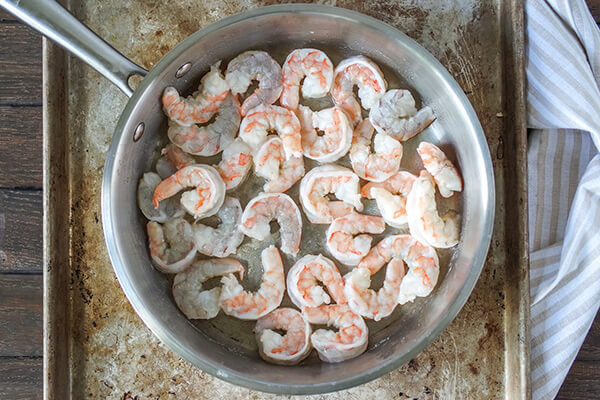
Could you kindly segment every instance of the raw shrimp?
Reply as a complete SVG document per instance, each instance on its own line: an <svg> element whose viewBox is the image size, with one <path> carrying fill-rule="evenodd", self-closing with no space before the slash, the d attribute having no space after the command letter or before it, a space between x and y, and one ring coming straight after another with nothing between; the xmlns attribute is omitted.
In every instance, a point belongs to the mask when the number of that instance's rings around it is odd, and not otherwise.
<svg viewBox="0 0 600 400"><path fill-rule="evenodd" d="M424 243L418 241L410 235L391 235L382 240L374 247L370 251L356 268L367 268L370 272L371 276L375 274L381 267L395 258L404 261L408 267L408 271L402 280L398 297L398 303L403 304L410 301L412 302L416 297L424 297L430 294L437 282L439 274L439 262L437 254L434 248Z"/></svg>
<svg viewBox="0 0 600 400"><path fill-rule="evenodd" d="M195 187L195 189L182 193L180 202L183 208L197 219L214 215L219 209L223 203L225 195L225 185L217 170L208 165L194 164L183 168L161 182L154 191L153 200L154 207L158 208L160 201L169 198L187 187Z"/></svg>
<svg viewBox="0 0 600 400"><path fill-rule="evenodd" d="M200 223L193 224L194 240L199 253L214 257L225 257L236 252L237 248L242 242L244 238L244 234L240 228L242 216L242 208L238 199L231 197L226 197L222 206L216 214L221 221L217 229Z"/></svg>
<svg viewBox="0 0 600 400"><path fill-rule="evenodd" d="M305 173L303 157L291 157L286 159L282 141L278 136L272 136L263 143L256 153L254 159L254 168L256 175L264 178L268 181L263 185L263 190L268 193L279 192L285 192L299 180Z"/></svg>
<svg viewBox="0 0 600 400"><path fill-rule="evenodd" d="M149 240L149 246L151 257L154 262L160 271L166 273L177 273L185 269L193 262L197 249L193 239L193 233L190 224L182 218L176 218L168 221L163 225L159 224L158 222L152 221L147 224L147 232Z"/></svg>
<svg viewBox="0 0 600 400"><path fill-rule="evenodd" d="M169 144L164 148L162 149L161 154L167 157L169 161L175 168L177 170L196 163L195 159L189 154L173 144Z"/></svg>
<svg viewBox="0 0 600 400"><path fill-rule="evenodd" d="M346 304L346 299L344 293L344 281L336 265L329 259L319 254L320 255L307 255L298 260L288 272L287 277L287 286L288 294L293 303L299 308L308 307L315 307L325 304L329 304L331 300L330 295L337 304ZM329 290L329 294L319 285L319 281Z"/></svg>
<svg viewBox="0 0 600 400"><path fill-rule="evenodd" d="M332 164L327 164L322 166L314 168L308 173L304 177L301 181L300 188L300 200L303 208L309 220L314 224L330 223L336 218L350 213L354 207L361 212L363 208L359 191L359 180L358 176L348 169ZM342 201L329 201L326 196L332 192L338 200Z"/></svg>
<svg viewBox="0 0 600 400"><path fill-rule="evenodd" d="M311 336L311 343L316 350L321 360L330 363L335 363L356 357L361 354L366 350L368 343L368 329L362 317L354 312L346 305L339 305L324 305L319 307L303 309L303 313L309 322L315 324L325 324L337 328L338 332L326 329L317 329Z"/></svg>
<svg viewBox="0 0 600 400"><path fill-rule="evenodd" d="M349 214L335 219L329 227L326 234L327 240L327 247L333 256L345 265L354 266L358 265L361 259L367 254L371 247L372 237L365 233L376 234L381 234L385 229L385 221L380 217L360 214L353 212Z"/></svg>
<svg viewBox="0 0 600 400"><path fill-rule="evenodd" d="M229 62L227 69L225 78L232 92L235 94L245 93L253 80L259 81L258 87L252 94L245 99L240 108L241 115L244 116L252 109L260 105L268 105L273 103L279 98L282 91L282 73L280 65L267 53L263 51L247 51L242 53Z"/></svg>
<svg viewBox="0 0 600 400"><path fill-rule="evenodd" d="M415 101L409 90L393 89L385 93L373 107L369 114L369 119L377 131L381 133L385 133L400 141L405 141L413 137L425 129L436 119L431 108L427 106L418 111L415 106Z"/></svg>
<svg viewBox="0 0 600 400"><path fill-rule="evenodd" d="M405 274L404 261L394 258L387 264L383 287L377 291L370 289L371 281L371 274L369 268L355 268L345 275L345 293L348 300L349 307L356 313L364 317L378 321L390 315L397 305L401 286L402 279Z"/></svg>
<svg viewBox="0 0 600 400"><path fill-rule="evenodd" d="M194 124L204 123L210 120L214 114L219 110L229 91L229 87L219 68L220 61L211 66L210 71L202 77L200 85L197 92L185 99L179 95L178 91L173 87L166 87L163 93L162 100L164 113L173 121L180 125L187 126Z"/></svg>
<svg viewBox="0 0 600 400"><path fill-rule="evenodd" d="M143 214L148 220L155 221L162 223L173 218L182 216L185 212L179 203L176 198L168 199L161 203L158 208L155 208L152 201L154 191L161 181L161 177L157 174L153 172L148 172L143 175L138 184L137 195L138 205Z"/></svg>
<svg viewBox="0 0 600 400"><path fill-rule="evenodd" d="M459 239L460 219L459 215L454 211L449 211L442 217L439 216L435 198L435 190L434 181L431 175L426 171L421 171L420 175L414 183L411 191L408 196L406 204L406 210L408 218L408 224L411 234L418 240L438 248L448 248L456 245Z"/></svg>
<svg viewBox="0 0 600 400"><path fill-rule="evenodd" d="M215 287L209 290L203 290L203 283L212 278L224 276L238 272L241 280L243 276L244 268L238 260L224 258L220 259L199 260L183 272L178 273L174 278L172 290L173 296L178 307L188 319L210 319L216 317L220 309L220 303L221 287Z"/></svg>
<svg viewBox="0 0 600 400"><path fill-rule="evenodd" d="M350 159L353 169L358 176L366 180L377 182L384 181L399 170L403 152L402 146L399 142L387 135L379 133L375 135L374 142L374 149L375 153L371 154L371 139L374 130L369 120L362 120L355 129L350 152Z"/></svg>
<svg viewBox="0 0 600 400"><path fill-rule="evenodd" d="M308 107L300 105L297 112L302 128L302 145L305 156L320 162L333 162L344 156L350 148L352 141L352 127L344 111L339 107L334 107L314 112ZM320 137L318 133L319 130L323 133Z"/></svg>
<svg viewBox="0 0 600 400"><path fill-rule="evenodd" d="M237 137L233 142L223 150L222 159L216 167L223 180L228 191L236 188L243 182L250 172L252 165L252 150L244 141Z"/></svg>
<svg viewBox="0 0 600 400"><path fill-rule="evenodd" d="M243 212L241 230L248 236L258 240L265 240L270 234L270 221L276 219L280 227L281 243L281 250L287 254L295 255L298 252L301 240L302 226L302 221L300 212L297 206L294 202L288 195L281 193L272 193L270 194L262 193L249 201Z"/></svg>
<svg viewBox="0 0 600 400"><path fill-rule="evenodd" d="M433 177L442 196L446 198L452 196L453 192L461 192L463 187L462 180L458 172L452 163L438 147L428 142L421 142L418 147L417 151L421 158L425 168Z"/></svg>
<svg viewBox="0 0 600 400"><path fill-rule="evenodd" d="M223 311L227 314L243 320L256 320L267 314L279 306L283 298L285 290L285 285L284 266L278 249L273 246L270 246L262 251L261 255L263 270L263 280L257 292L254 293L245 291L236 278L232 275L225 276L221 279L222 287L220 301Z"/></svg>
<svg viewBox="0 0 600 400"><path fill-rule="evenodd" d="M302 81L302 96L305 98L316 98L323 97L330 91L333 79L333 64L324 52L320 50L308 48L293 50L287 57L283 65L282 70L283 89L280 100L282 106L292 110L297 109L299 104L299 89Z"/></svg>
<svg viewBox="0 0 600 400"><path fill-rule="evenodd" d="M256 151L264 142L271 131L276 131L283 142L286 158L302 156L301 128L299 120L293 112L282 107L271 105L261 105L251 110L249 114L244 117L241 123L239 133L239 137L243 140Z"/></svg>
<svg viewBox="0 0 600 400"><path fill-rule="evenodd" d="M354 96L353 87L358 85L358 95L362 104L362 108L368 110L376 104L379 99L386 92L387 84L379 67L372 61L366 57L360 55L345 59L339 63L334 72L334 80L331 92L333 99L337 105L343 108L348 115L354 126L362 119L361 112L361 106Z"/></svg>
<svg viewBox="0 0 600 400"><path fill-rule="evenodd" d="M234 141L236 135L240 124L239 103L236 97L229 93L224 100L219 109L214 122L209 125L201 126L194 124L190 126L182 126L176 123L170 121L167 133L170 141L186 152L194 155L203 156L211 156L217 154Z"/></svg>
<svg viewBox="0 0 600 400"><path fill-rule="evenodd" d="M312 330L310 325L299 311L291 308L278 308L258 320L254 330L260 355L265 361L282 365L292 365L297 364L309 355L312 348L310 342L310 337ZM282 330L287 332L282 336L274 330Z"/></svg>
<svg viewBox="0 0 600 400"><path fill-rule="evenodd" d="M408 222L407 218L406 205L407 198L417 177L406 171L399 171L386 180L378 183L374 182L367 183L361 190L362 195L371 199L375 199L379 210L386 223L394 227L401 227Z"/></svg>

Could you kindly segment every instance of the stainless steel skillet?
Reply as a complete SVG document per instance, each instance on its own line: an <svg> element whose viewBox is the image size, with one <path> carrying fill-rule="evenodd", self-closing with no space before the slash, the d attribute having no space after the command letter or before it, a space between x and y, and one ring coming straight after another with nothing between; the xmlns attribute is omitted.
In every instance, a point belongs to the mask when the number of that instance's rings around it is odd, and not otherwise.
<svg viewBox="0 0 600 400"><path fill-rule="evenodd" d="M81 57L119 86L131 98L119 121L107 156L102 192L103 221L107 245L115 271L128 298L140 316L158 337L183 357L208 372L228 381L260 390L281 393L316 393L337 390L362 383L386 373L413 357L439 334L456 315L468 297L481 270L490 240L494 201L494 189L491 163L483 133L473 110L457 84L436 60L417 44L398 31L376 20L350 11L322 6L290 5L261 8L227 18L196 33L168 53L145 78L133 94L126 81L131 74L145 75L145 71L125 58L76 21L58 5L44 1L0 1L1 5ZM461 243L455 251L446 255L448 269L444 271L434 294L398 311L393 320L372 335L368 352L341 365L322 364L311 359L299 367L280 367L266 364L259 359L254 349L233 331L220 332L211 325L203 325L201 331L179 313L171 299L169 283L164 276L150 268L143 226L135 201L135 187L141 174L150 168L153 154L164 136L165 118L161 112L160 95L165 86L172 85L185 92L190 92L211 63L219 59L227 60L246 49L290 50L295 47L308 45L322 48L328 52L336 48L340 56L363 53L405 78L404 83L435 109L438 119L424 136L454 150L465 181L465 189L460 206L463 212Z"/></svg>

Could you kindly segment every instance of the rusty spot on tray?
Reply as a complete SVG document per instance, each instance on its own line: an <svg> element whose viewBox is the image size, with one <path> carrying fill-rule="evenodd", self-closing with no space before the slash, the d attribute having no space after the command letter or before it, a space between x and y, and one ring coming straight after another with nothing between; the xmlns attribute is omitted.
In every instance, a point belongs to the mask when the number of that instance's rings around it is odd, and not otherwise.
<svg viewBox="0 0 600 400"><path fill-rule="evenodd" d="M473 364L475 363L470 363L468 364L470 372L474 375L479 375L479 369Z"/></svg>

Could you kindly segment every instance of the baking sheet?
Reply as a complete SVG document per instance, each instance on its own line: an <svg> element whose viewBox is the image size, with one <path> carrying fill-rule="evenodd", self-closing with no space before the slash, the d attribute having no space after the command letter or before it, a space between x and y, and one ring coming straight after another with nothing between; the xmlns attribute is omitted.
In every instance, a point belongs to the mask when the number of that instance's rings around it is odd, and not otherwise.
<svg viewBox="0 0 600 400"><path fill-rule="evenodd" d="M277 397L233 386L200 371L176 355L158 341L135 314L124 295L113 272L104 243L100 217L100 184L105 156L115 124L128 99L99 74L49 43L44 44L44 118L45 224L44 235L45 267L45 399L87 398L270 398ZM497 196L494 234L485 268L468 302L449 328L421 354L397 370L366 385L322 397L339 398L523 398L529 396L527 335L528 297L525 172L526 144L524 118L522 52L523 40L522 10L519 2L467 1L452 3L441 0L416 2L351 0L327 3L362 12L395 26L419 42L443 63L461 86L473 104L486 134L494 166ZM256 6L274 4L268 1L142 2L138 0L103 2L94 0L69 4L75 16L133 60L148 69L181 40L198 29L228 15Z"/></svg>

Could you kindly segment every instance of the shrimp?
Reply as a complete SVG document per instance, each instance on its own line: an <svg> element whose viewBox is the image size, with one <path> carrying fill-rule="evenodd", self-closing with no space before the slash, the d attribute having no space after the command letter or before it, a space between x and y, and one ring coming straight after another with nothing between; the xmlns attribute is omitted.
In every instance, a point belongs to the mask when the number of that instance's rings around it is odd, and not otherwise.
<svg viewBox="0 0 600 400"><path fill-rule="evenodd" d="M334 72L334 80L331 92L334 102L345 110L354 126L362 119L361 112L361 106L354 96L353 89L354 85L358 85L358 95L362 104L362 108L368 110L376 104L379 99L385 92L387 88L387 84L379 67L371 60L361 55L345 59L339 63Z"/></svg>
<svg viewBox="0 0 600 400"><path fill-rule="evenodd" d="M406 210L408 218L408 224L410 232L417 240L438 248L448 248L456 245L459 239L460 219L459 215L454 211L448 211L442 218L438 214L435 197L435 190L434 181L431 175L426 171L421 171L420 175L416 180L411 191L408 196L406 204Z"/></svg>
<svg viewBox="0 0 600 400"><path fill-rule="evenodd" d="M260 355L265 361L282 365L293 365L297 364L308 356L312 349L310 342L310 337L312 330L310 325L299 311L291 308L278 308L258 320L254 330ZM285 335L281 335L274 330L282 330L286 331Z"/></svg>
<svg viewBox="0 0 600 400"><path fill-rule="evenodd" d="M297 113L301 123L302 129L302 145L305 157L321 162L333 162L344 156L350 148L352 141L352 128L344 111L339 107L334 107L314 112L308 107L300 105ZM319 135L317 131L321 131L324 135Z"/></svg>
<svg viewBox="0 0 600 400"><path fill-rule="evenodd" d="M371 281L371 274L369 268L355 268L345 275L345 294L348 300L348 304L351 310L364 317L378 321L390 315L397 305L401 286L402 279L405 274L404 264L402 260L394 258L387 264L383 287L377 291L370 289Z"/></svg>
<svg viewBox="0 0 600 400"><path fill-rule="evenodd" d="M329 259L319 254L320 255L307 255L298 260L290 270L287 275L287 286L288 294L293 303L299 308L308 307L315 307L325 304L329 304L331 300L330 295L337 304L346 304L346 299L344 293L344 281L336 265ZM329 294L317 283L320 281L327 288Z"/></svg>
<svg viewBox="0 0 600 400"><path fill-rule="evenodd" d="M233 142L223 150L222 159L216 167L223 180L228 191L235 189L243 182L250 172L252 165L252 150L244 141L237 137Z"/></svg>
<svg viewBox="0 0 600 400"><path fill-rule="evenodd" d="M219 68L220 61L211 66L210 71L202 77L198 91L186 99L180 96L176 88L172 87L165 88L162 99L164 113L173 121L182 126L189 126L195 124L204 123L210 120L215 113L219 110L229 91L229 87Z"/></svg>
<svg viewBox="0 0 600 400"><path fill-rule="evenodd" d="M239 132L239 137L247 143L255 151L263 144L266 139L268 134L273 130L277 132L282 140L286 158L295 157L302 157L301 127L298 119L295 114L291 111L281 107L272 105L261 105L253 109L242 120Z"/></svg>
<svg viewBox="0 0 600 400"><path fill-rule="evenodd" d="M263 280L257 292L246 292L233 275L224 276L221 280L222 286L220 299L220 303L223 310L226 314L245 320L255 320L260 318L277 308L281 303L285 290L285 285L284 266L278 249L273 246L270 246L262 251L261 255L263 270L264 268Z"/></svg>
<svg viewBox="0 0 600 400"><path fill-rule="evenodd" d="M433 177L442 196L446 198L452 196L453 192L461 192L463 188L462 180L458 172L452 163L438 147L428 142L421 142L418 147L417 151L421 158L425 168Z"/></svg>
<svg viewBox="0 0 600 400"><path fill-rule="evenodd" d="M217 170L208 165L194 164L183 168L161 182L154 191L153 200L154 207L158 208L160 201L169 198L187 187L195 187L195 189L182 193L180 202L183 208L197 219L214 215L219 209L223 203L225 195L225 185Z"/></svg>
<svg viewBox="0 0 600 400"><path fill-rule="evenodd" d="M138 184L137 195L138 205L142 213L148 220L163 223L170 219L182 216L185 212L180 205L176 198L166 200L160 204L158 208L155 208L152 202L153 192L160 183L162 179L159 175L153 172L148 172L143 175Z"/></svg>
<svg viewBox="0 0 600 400"><path fill-rule="evenodd" d="M242 116L246 116L250 110L260 105L269 105L275 102L279 98L282 91L282 73L280 65L267 53L263 51L247 51L242 53L229 62L227 69L225 78L232 92L235 94L245 93L253 80L259 81L258 87L242 104L240 110Z"/></svg>
<svg viewBox="0 0 600 400"><path fill-rule="evenodd" d="M283 65L282 70L283 89L280 100L282 106L292 110L297 110L299 103L299 89L302 81L302 96L305 98L316 98L323 97L330 91L333 79L333 65L331 61L323 51L311 48L295 49L288 55Z"/></svg>
<svg viewBox="0 0 600 400"><path fill-rule="evenodd" d="M379 210L383 218L388 225L399 228L408 222L407 217L406 204L407 198L417 177L406 171L399 171L383 182L368 182L361 190L361 194L366 197L371 199L375 199Z"/></svg>
<svg viewBox="0 0 600 400"><path fill-rule="evenodd" d="M187 269L175 275L172 290L173 296L178 307L188 319L210 319L216 317L220 310L220 303L221 287L215 287L209 290L203 290L203 283L212 278L224 276L235 273L239 273L241 279L245 270L238 260L224 258L220 259L198 260Z"/></svg>
<svg viewBox="0 0 600 400"><path fill-rule="evenodd" d="M359 264L356 268L367 268L370 272L371 276L375 274L381 267L395 258L404 261L408 267L408 271L402 280L398 297L398 303L403 304L410 301L411 302L417 297L424 297L430 294L437 282L439 274L439 262L437 254L434 248L424 243L418 241L410 235L393 235L387 237L379 242L376 246L372 248Z"/></svg>
<svg viewBox="0 0 600 400"><path fill-rule="evenodd" d="M379 133L385 133L397 140L401 141L405 141L413 137L428 127L436 118L431 108L427 106L418 111L415 106L415 101L409 90L393 89L385 93L373 107L370 112L369 117L372 124Z"/></svg>
<svg viewBox="0 0 600 400"><path fill-rule="evenodd" d="M236 252L237 248L242 242L244 238L244 234L240 228L242 216L242 208L238 199L231 197L226 197L222 206L216 214L221 222L217 228L198 223L193 224L194 240L199 253L213 257L225 257Z"/></svg>
<svg viewBox="0 0 600 400"><path fill-rule="evenodd" d="M298 253L301 240L302 224L301 214L297 206L294 202L288 195L281 193L274 193L270 194L262 193L249 201L242 215L241 230L248 236L258 240L265 240L270 234L270 221L276 219L280 227L281 243L281 250L287 254L294 255Z"/></svg>
<svg viewBox="0 0 600 400"><path fill-rule="evenodd" d="M218 110L218 114L213 123L205 126L201 126L194 124L190 126L182 126L176 123L170 121L167 133L170 141L186 152L194 155L203 156L211 156L217 154L234 141L236 135L240 124L239 103L236 97L229 92Z"/></svg>
<svg viewBox="0 0 600 400"><path fill-rule="evenodd" d="M350 152L350 159L353 169L359 177L369 181L380 182L385 180L391 176L399 170L403 152L403 147L399 142L387 135L379 133L375 135L374 142L374 147L375 153L371 155L371 139L373 132L373 128L369 120L362 120L355 129Z"/></svg>
<svg viewBox="0 0 600 400"><path fill-rule="evenodd" d="M304 177L301 181L300 188L300 200L303 208L308 218L314 224L331 223L333 219L350 213L353 208L361 212L363 208L359 191L359 180L358 176L348 169L332 164L328 164L314 168L308 173ZM330 193L333 193L337 199L342 201L329 201L326 196Z"/></svg>
<svg viewBox="0 0 600 400"><path fill-rule="evenodd" d="M327 329L317 329L311 336L311 341L312 345L316 350L321 360L330 363L335 363L356 357L361 354L366 350L368 342L368 329L362 317L354 312L346 305L324 305L319 307L303 309L303 313L309 322L315 324L324 324L338 328L338 333Z"/></svg>
<svg viewBox="0 0 600 400"><path fill-rule="evenodd" d="M169 161L175 168L177 170L196 163L195 159L189 154L182 150L174 144L169 144L164 148L162 149L161 154L167 157Z"/></svg>
<svg viewBox="0 0 600 400"><path fill-rule="evenodd" d="M367 254L371 247L372 237L364 233L379 234L385 230L385 221L380 217L360 214L353 212L349 214L335 219L329 227L326 234L327 240L327 248L336 259L346 265L352 266L356 266L365 255Z"/></svg>
<svg viewBox="0 0 600 400"><path fill-rule="evenodd" d="M166 273L177 273L185 269L193 262L197 249L193 239L193 233L190 224L182 218L175 218L162 225L157 222L152 221L147 224L147 232L149 240L149 246L151 257L154 262L160 271Z"/></svg>
<svg viewBox="0 0 600 400"><path fill-rule="evenodd" d="M305 173L303 157L293 157L286 159L282 141L278 136L273 136L261 145L255 155L255 162L254 167L256 175L264 178L268 181L263 185L263 190L268 193L279 192L285 192L299 180Z"/></svg>

